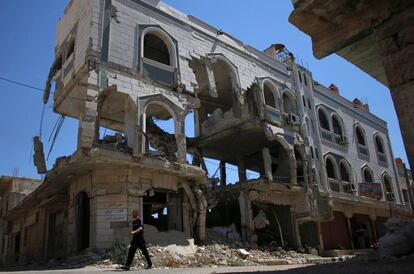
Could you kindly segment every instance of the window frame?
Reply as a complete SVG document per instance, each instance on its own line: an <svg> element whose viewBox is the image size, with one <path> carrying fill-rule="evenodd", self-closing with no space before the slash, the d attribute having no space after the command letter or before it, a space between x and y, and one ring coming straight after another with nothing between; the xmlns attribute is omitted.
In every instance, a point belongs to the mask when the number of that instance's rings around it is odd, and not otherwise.
<svg viewBox="0 0 414 274"><path fill-rule="evenodd" d="M145 28L141 30L140 39L139 60L139 71L143 76L144 70L144 66L145 64L156 68L173 74L173 83L166 83L158 79L150 78L158 83L170 86L170 84L174 86L178 84L179 80L179 71L178 48L178 43L175 39L159 26L142 26ZM169 55L170 65L168 65L146 57L144 56L145 42L145 36L149 34L154 35L163 41L165 45L168 50Z"/></svg>

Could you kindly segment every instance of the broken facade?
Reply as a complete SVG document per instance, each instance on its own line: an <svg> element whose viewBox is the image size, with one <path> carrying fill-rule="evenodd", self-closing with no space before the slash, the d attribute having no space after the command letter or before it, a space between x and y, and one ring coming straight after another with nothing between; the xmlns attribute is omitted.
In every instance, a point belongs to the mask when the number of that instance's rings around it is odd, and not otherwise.
<svg viewBox="0 0 414 274"><path fill-rule="evenodd" d="M19 260L23 248L27 246L28 242L27 240L30 226L36 221L36 216L32 216L31 218L25 218L21 216L19 222L13 223L9 223L7 220L8 213L14 208L19 207L21 202L40 185L43 181L28 178L20 177L1 176L0 179L0 262L12 261L14 262ZM9 251L13 249L13 253Z"/></svg>
<svg viewBox="0 0 414 274"><path fill-rule="evenodd" d="M47 173L42 188L28 196L21 205L8 213L7 220L12 226L21 223L21 217L44 213L34 225L44 234L36 239L40 250L22 253L17 262L43 261L54 258L61 258L87 249L109 249L118 241L125 241L129 218L133 210L139 210L144 221L162 230L178 230L201 241L205 239L205 226L225 226L234 224L242 242L254 245L272 243L288 248L311 247L321 249L338 248L338 244L324 245L323 240L330 235L323 226L335 227L335 216L346 211L350 219L354 215L388 217L388 203L401 204L400 192L385 122L364 110L355 109L351 102L321 86L315 85L311 72L296 63L293 55L280 44L273 45L263 52L242 43L233 37L191 16L183 14L158 1L122 0L73 1L68 5L58 27L54 62L46 87L55 80L54 108L56 112L79 120L78 149L72 156L58 159L54 168ZM369 134L381 135L387 166L379 164L372 140L366 143L371 157L357 158L356 130L359 124ZM376 181L367 181L357 174L365 163L376 176L390 174L392 200L386 202L389 189ZM238 182L230 185L225 178L228 165L237 166ZM194 117L194 135L186 134L186 116ZM207 174L208 158L219 162L216 174ZM363 197L362 187L375 189L381 196ZM321 109L327 113L329 127L322 131L323 123L318 114ZM341 163L347 163L348 178L340 177ZM336 176L332 176L326 164L330 160ZM331 121L331 117L337 117L342 131ZM257 178L247 178L248 171L257 174ZM346 233L352 233L345 224L340 223ZM169 128L161 127L161 123L169 123ZM18 231L9 232L9 236L14 237ZM49 95L48 87L45 93L46 103Z"/></svg>

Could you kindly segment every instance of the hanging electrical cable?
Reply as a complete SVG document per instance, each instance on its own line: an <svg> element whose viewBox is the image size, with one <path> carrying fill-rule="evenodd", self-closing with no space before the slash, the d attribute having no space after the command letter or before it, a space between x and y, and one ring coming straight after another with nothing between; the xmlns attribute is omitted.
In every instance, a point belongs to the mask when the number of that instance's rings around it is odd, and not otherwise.
<svg viewBox="0 0 414 274"><path fill-rule="evenodd" d="M46 159L48 160L58 136L62 126L65 119L65 116L63 115L61 115L58 120L57 126L55 130L55 133L53 137L53 140Z"/></svg>

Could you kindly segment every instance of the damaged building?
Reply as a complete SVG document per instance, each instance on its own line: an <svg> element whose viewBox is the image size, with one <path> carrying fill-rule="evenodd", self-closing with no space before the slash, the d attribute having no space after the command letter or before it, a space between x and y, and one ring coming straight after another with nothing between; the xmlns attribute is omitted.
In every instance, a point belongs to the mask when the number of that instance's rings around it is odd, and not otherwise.
<svg viewBox="0 0 414 274"><path fill-rule="evenodd" d="M50 71L44 97L46 104L50 95L52 80L55 84L53 107L55 112L79 120L77 149L71 156L58 158L52 169L46 172L40 143L37 138L35 161L40 172L46 174L41 186L3 215L3 237L14 243L3 245L2 263L17 264L63 258L87 249L110 249L114 244L129 239L126 230L133 210L138 210L145 224L155 226L159 231L178 230L199 241L204 241L206 227L231 227L236 240L251 246L272 244L286 248L313 248L318 250L367 248L381 236L384 218L399 214L410 216L408 201L402 197L386 123L369 112L367 105L341 97L336 86L325 87L313 80L311 72L295 62L294 55L281 44L273 44L263 52L245 44L230 35L192 16L184 14L161 2L153 0L70 0L58 25L55 47L55 59ZM237 182L229 184L226 172L229 166L236 167L238 174ZM26 219L34 220L29 224L34 232L22 235ZM217 164L217 173L211 174L207 168L211 159ZM256 174L255 178L248 178L248 171ZM194 128L194 133L189 135L187 128Z"/></svg>

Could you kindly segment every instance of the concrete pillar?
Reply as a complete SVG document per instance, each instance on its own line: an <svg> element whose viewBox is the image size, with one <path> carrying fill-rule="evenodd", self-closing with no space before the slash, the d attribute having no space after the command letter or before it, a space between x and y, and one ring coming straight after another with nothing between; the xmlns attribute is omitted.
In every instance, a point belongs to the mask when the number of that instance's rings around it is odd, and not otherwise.
<svg viewBox="0 0 414 274"><path fill-rule="evenodd" d="M225 186L226 184L226 162L224 161L220 161L220 184L221 186Z"/></svg>
<svg viewBox="0 0 414 274"><path fill-rule="evenodd" d="M299 225L296 219L295 213L292 210L291 214L291 218L292 226L295 238L296 246L297 249L299 249L303 248L301 241L301 239L299 229Z"/></svg>
<svg viewBox="0 0 414 274"><path fill-rule="evenodd" d="M125 128L124 132L127 140L127 143L128 147L132 148L133 154L136 158L137 157L143 154L142 153L140 149L139 137L138 126L138 110L136 104L135 105L133 101L127 99L126 101L125 99L125 114L124 118L125 124Z"/></svg>
<svg viewBox="0 0 414 274"><path fill-rule="evenodd" d="M186 144L186 140L184 128L184 120L183 118L176 121L174 121L175 127L175 135L177 146L177 162L182 163L186 163L186 155L187 151Z"/></svg>
<svg viewBox="0 0 414 274"><path fill-rule="evenodd" d="M247 191L243 190L242 192L241 190L238 198L240 210L241 222L241 231L242 241L245 243L249 243L252 235L254 231L253 220L253 214L251 204L251 202Z"/></svg>
<svg viewBox="0 0 414 274"><path fill-rule="evenodd" d="M84 109L80 116L79 120L78 137L78 149L83 148L91 148L99 136L97 136L96 127L98 127L98 135L99 133L99 125L97 125L97 117L98 113L97 110L98 104L96 100L98 92L94 90L88 89L87 92L87 98L89 98L84 104Z"/></svg>
<svg viewBox="0 0 414 274"><path fill-rule="evenodd" d="M264 166L264 172L265 176L269 181L273 181L272 166L272 160L269 149L267 148L263 148L262 150L262 154Z"/></svg>
<svg viewBox="0 0 414 274"><path fill-rule="evenodd" d="M321 222L318 221L317 224L318 235L319 241L319 252L321 253L324 248L323 238L323 234Z"/></svg>
<svg viewBox="0 0 414 274"><path fill-rule="evenodd" d="M347 227L350 239L351 249L354 249L353 236L351 225L350 221L350 217L349 219L346 215L345 217L347 221Z"/></svg>
<svg viewBox="0 0 414 274"><path fill-rule="evenodd" d="M244 161L242 157L241 157L237 159L238 172L239 182L241 184L245 182L246 182L247 179L246 174L246 170L244 165Z"/></svg>
<svg viewBox="0 0 414 274"><path fill-rule="evenodd" d="M408 9L405 9L396 15L392 17L392 20L386 20L383 25L375 30L375 34L382 56L382 62L398 118L401 131L410 166L412 171L414 170L414 131L412 130L414 118L414 102L413 98L414 92L414 62L414 41L412 38L413 29L412 24L412 13L414 9L413 6Z"/></svg>
<svg viewBox="0 0 414 274"><path fill-rule="evenodd" d="M412 190L410 181L407 169L405 164L403 163L404 172L407 188L407 192L409 200L411 211L414 211L414 203L412 194Z"/></svg>

